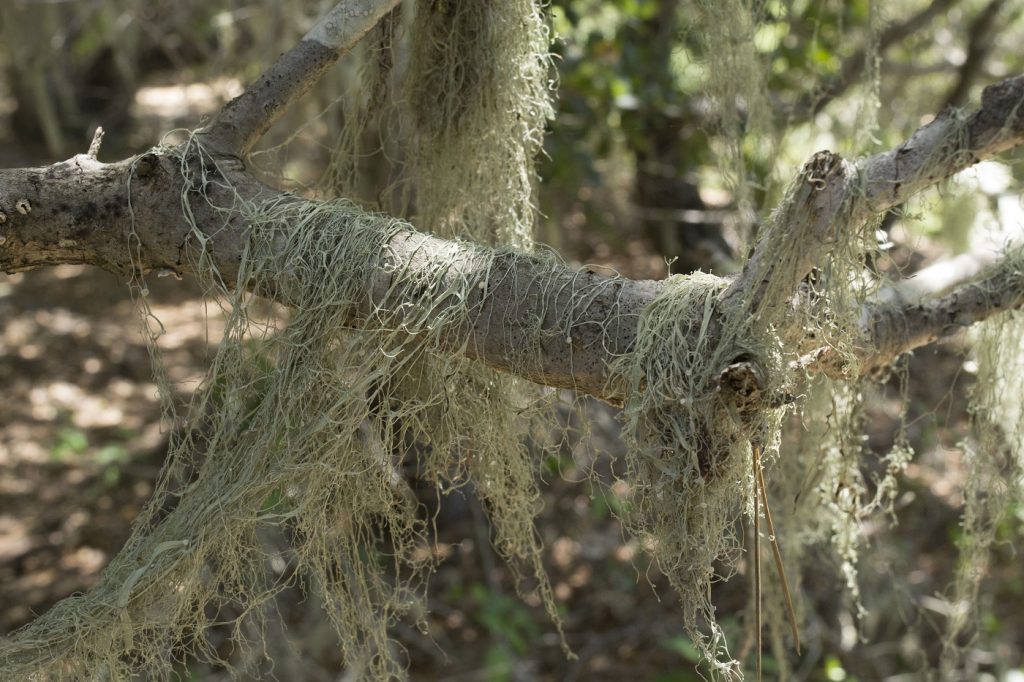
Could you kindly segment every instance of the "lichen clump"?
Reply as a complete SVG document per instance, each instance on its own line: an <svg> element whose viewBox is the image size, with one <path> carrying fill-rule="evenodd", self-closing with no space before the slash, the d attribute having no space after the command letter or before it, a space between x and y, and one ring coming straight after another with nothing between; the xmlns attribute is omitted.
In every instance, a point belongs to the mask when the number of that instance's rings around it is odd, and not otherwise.
<svg viewBox="0 0 1024 682"><path fill-rule="evenodd" d="M719 393L719 373L736 360L746 358L769 363L779 356L767 341L758 347L757 320L720 315L720 297L728 283L716 277L700 273L690 276L676 276L666 281L661 295L643 311L635 352L623 358L617 368L628 379L630 396L623 413L628 470L626 478L633 488L635 508L626 520L632 532L648 539L651 552L679 595L687 628L712 668L731 677L738 673L716 619L711 597L711 583L729 577L742 553L742 543L737 534L737 522L752 496L751 442L767 447L772 454L777 451L779 410L766 410L754 415L739 414ZM769 393L779 387L764 387Z"/></svg>

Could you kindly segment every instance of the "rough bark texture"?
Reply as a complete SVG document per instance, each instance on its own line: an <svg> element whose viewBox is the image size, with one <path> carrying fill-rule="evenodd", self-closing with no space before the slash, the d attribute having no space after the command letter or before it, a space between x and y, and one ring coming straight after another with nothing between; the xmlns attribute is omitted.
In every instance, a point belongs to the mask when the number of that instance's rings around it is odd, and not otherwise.
<svg viewBox="0 0 1024 682"><path fill-rule="evenodd" d="M151 152L133 159L105 165L83 154L46 168L0 171L0 207L7 219L0 227L0 268L9 273L64 263L92 264L123 276L165 269L188 275L198 258L200 241L206 241L206 248L226 285L234 286L249 230L239 217L216 210L215 206L231 206L236 193L244 198L282 199L282 195L255 182L237 159L222 160L219 172L209 168L203 195L195 188L182 192L185 182L175 158ZM580 390L614 402L622 401L624 388L609 381L608 362L632 347L640 311L658 292L657 282L612 278L592 272L579 272L543 259L504 258L498 255L487 273L491 286L469 305L477 311L471 328L451 339L451 347L496 368L516 372L541 384ZM480 264L477 254L468 248L411 230L394 236L378 263L368 266L367 298L351 321L356 326L376 309L398 307L386 299L395 269L415 272L431 253L451 253L450 278L469 273ZM519 356L540 311L545 311L541 321L542 355L533 362L523 362ZM186 202L206 236L194 235L182 216L182 201ZM23 216L14 205L24 200L32 209ZM564 321L576 320L569 329Z"/></svg>
<svg viewBox="0 0 1024 682"><path fill-rule="evenodd" d="M201 188L182 176L176 156L155 150L138 157L106 165L85 154L45 168L0 170L0 268L9 273L63 262L92 264L125 276L163 268L189 273L202 241L227 285L234 285L249 229L232 209L238 198L303 201L258 184L232 152L221 152L216 165L207 165ZM985 89L980 110L964 120L946 111L895 150L871 157L854 166L828 151L817 154L804 167L779 220L765 234L743 273L728 288L718 309L754 302L747 310L782 309L803 278L830 251L838 230L847 230L962 169L1024 141L1024 77L1016 77ZM578 272L542 259L505 259L497 255L488 273L488 288L475 303L477 313L460 339L451 339L451 352L462 352L489 365L550 386L572 388L616 403L624 399L624 387L614 382L607 368L616 357L632 349L641 312L660 290L659 284ZM1020 288L1014 279L1003 301L955 293L937 302L876 311L879 322L871 331L875 347L865 349L865 358L883 359L932 339L992 311L1015 305ZM366 300L353 315L354 326L374 310L394 304L380 299L391 289L395 261L415 269L430 252L450 254L453 277L480 262L468 248L409 230L394 237L378 263L367 265ZM772 262L770 243L802 234L806 244L795 261ZM541 356L524 363L522 355L527 333L536 333L540 313ZM194 234L182 216L186 206L204 235ZM240 111L263 99L258 98L233 104ZM900 319L906 333L893 333ZM281 61L296 67L287 54Z"/></svg>

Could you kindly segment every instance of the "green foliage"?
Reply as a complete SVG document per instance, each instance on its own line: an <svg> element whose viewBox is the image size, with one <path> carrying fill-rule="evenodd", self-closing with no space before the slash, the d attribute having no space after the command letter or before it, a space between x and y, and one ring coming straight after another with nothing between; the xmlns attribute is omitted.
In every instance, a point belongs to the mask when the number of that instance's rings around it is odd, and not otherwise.
<svg viewBox="0 0 1024 682"><path fill-rule="evenodd" d="M739 74L722 72L712 61L732 39L721 33L727 27L715 24L699 2L659 2L655 0L556 0L552 4L552 25L559 40L555 43L560 75L557 123L545 144L550 159L543 164L542 175L557 187L578 188L581 182L594 182L599 175L596 162L627 149L629 154L643 154L662 137L659 128L670 124L675 135L669 161L681 176L722 160L712 143L715 138L736 133L719 127L714 114L707 112L708 100L724 82L736 82ZM717 105L723 110L740 108L744 116L739 133L753 142L743 151L743 166L752 169L750 181L761 185L774 170L763 146L778 128L806 120L787 120L786 113L836 78L842 59L864 44L872 28L868 0L852 2L771 2L749 8L744 2L729 10L732 24L749 14L752 18L751 37L758 69L749 76L765 81L758 87L773 94L771 109L747 110L753 103L743 84Z"/></svg>
<svg viewBox="0 0 1024 682"><path fill-rule="evenodd" d="M470 588L470 594L478 608L473 611L473 618L491 634L493 639L507 643L513 652L520 655L525 655L539 635L538 630L529 608L519 599L491 589L481 583L474 583Z"/></svg>
<svg viewBox="0 0 1024 682"><path fill-rule="evenodd" d="M79 455L85 452L89 446L88 437L86 433L80 429L72 426L66 426L59 429L57 433L57 438L55 443L50 450L51 457L57 461L62 461L74 455Z"/></svg>
<svg viewBox="0 0 1024 682"><path fill-rule="evenodd" d="M856 678L850 677L842 666L841 661L836 657L831 655L826 657L823 671L824 679L830 682L856 682Z"/></svg>
<svg viewBox="0 0 1024 682"><path fill-rule="evenodd" d="M131 454L124 444L116 441L97 447L90 442L89 434L85 430L69 424L58 428L56 440L50 449L50 456L54 461L63 462L74 460L76 465L91 467L97 471L100 486L107 488L115 486L121 478L121 472L124 466L131 458ZM122 434L127 439L132 433Z"/></svg>

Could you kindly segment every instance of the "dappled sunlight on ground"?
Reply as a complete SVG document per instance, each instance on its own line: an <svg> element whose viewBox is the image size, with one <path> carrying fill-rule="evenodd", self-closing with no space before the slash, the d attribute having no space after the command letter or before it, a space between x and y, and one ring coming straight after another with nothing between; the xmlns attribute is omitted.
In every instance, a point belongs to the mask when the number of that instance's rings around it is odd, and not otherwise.
<svg viewBox="0 0 1024 682"><path fill-rule="evenodd" d="M0 278L0 385L5 393L0 418L0 577L0 628L9 631L66 594L87 588L127 537L127 528L150 493L168 438L159 420L159 400L141 330L141 318L124 281L94 268L63 266ZM219 332L215 319L211 325L194 284L160 281L149 284L154 305L167 328L175 331L161 339L161 348L170 366L177 370L170 376L180 400L187 400L198 381Z"/></svg>

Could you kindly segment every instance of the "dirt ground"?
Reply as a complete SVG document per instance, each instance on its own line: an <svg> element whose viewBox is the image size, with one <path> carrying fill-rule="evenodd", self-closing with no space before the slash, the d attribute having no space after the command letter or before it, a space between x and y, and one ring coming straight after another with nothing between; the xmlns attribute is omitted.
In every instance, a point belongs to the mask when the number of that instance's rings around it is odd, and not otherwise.
<svg viewBox="0 0 1024 682"><path fill-rule="evenodd" d="M66 595L89 588L126 538L132 521L149 494L167 446L148 354L141 337L139 314L124 282L96 269L65 266L0 278L0 585L0 634L12 631ZM470 497L454 496L439 516L438 549L446 557L432 581L428 636L401 625L395 635L407 651L413 680L696 680L693 648L683 634L678 608L664 580L615 519L616 493L591 486L568 452L564 461L545 463L544 507L538 522L557 599L563 610L566 638L579 660L566 660L553 628L533 597L518 598L512 578L492 549L482 511ZM807 653L796 662L796 679L919 679L923 657L936 654L935 638L950 605L943 598L951 577L963 474L958 444L966 434L966 396L972 379L955 344L920 352L911 367L909 435L919 454L905 475L894 528L882 519L864 528L872 548L861 565L866 614L858 623L826 556L804 576L802 608L807 615ZM217 316L190 282L151 278L150 302L167 331L161 341L170 378L186 398L202 376L217 338ZM1020 667L1024 633L1019 611L1024 598L1024 578L1008 544L1000 547L983 598L986 631L972 651L979 676ZM277 679L344 680L330 634L313 605L297 596L282 606L282 624L301 639L274 670ZM874 395L867 426L870 447L882 453L890 446L897 425L895 391ZM748 588L744 575L716 589L721 619L732 632L739 632ZM611 453L617 451L615 411L596 405L591 409L596 437ZM46 161L39 152L13 142L7 133L5 166ZM122 143L137 151L141 141L181 122L150 119ZM617 257L619 269L647 271L656 257L638 254ZM219 679L218 671L195 671L191 679ZM1019 518L1005 539L1021 539ZM597 467L610 474L607 461Z"/></svg>

